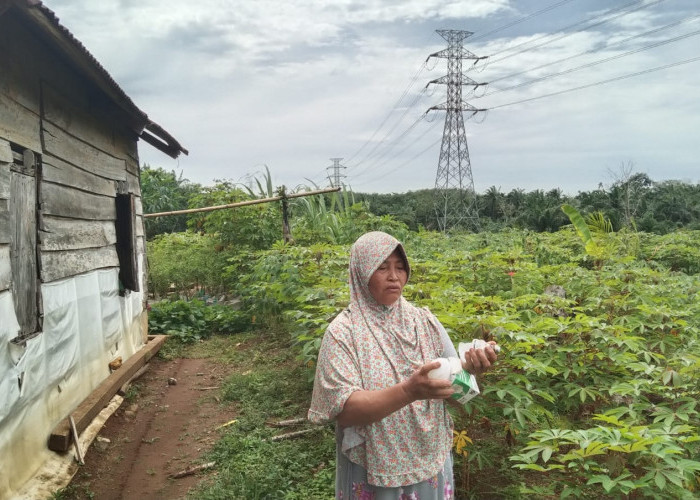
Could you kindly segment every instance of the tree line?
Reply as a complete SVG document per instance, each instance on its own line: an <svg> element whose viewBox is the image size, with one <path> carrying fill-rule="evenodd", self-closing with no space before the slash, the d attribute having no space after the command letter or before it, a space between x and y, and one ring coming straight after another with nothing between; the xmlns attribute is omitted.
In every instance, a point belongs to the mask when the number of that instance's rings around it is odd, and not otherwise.
<svg viewBox="0 0 700 500"><path fill-rule="evenodd" d="M700 185L678 180L655 181L643 173L633 173L628 165L609 187L600 184L597 189L566 196L560 189L526 191L517 188L504 193L494 185L482 193L476 193L475 205L481 231L496 231L507 228L525 229L540 232L554 232L571 222L561 208L565 203L576 207L581 213L605 220L613 231L628 228L649 233L664 234L680 229L700 229ZM351 219L367 219L365 225L401 223L409 230L437 230L434 189L430 189L388 194L354 193L348 187L343 195L319 195L312 200L300 199L290 207L297 221L297 231L310 236L313 232L310 225L322 224L339 226L329 229L330 233L342 231L341 225ZM210 187L193 183L174 172L145 165L141 173L144 213L202 207L236 202L258 197L274 196L278 194L273 187L269 170L251 187L220 180ZM252 247L263 248L280 238L281 216L278 204L267 204L244 210L225 210L202 215L183 215L146 219L146 231L149 239L159 234L192 230L219 234L231 243L245 240Z"/></svg>

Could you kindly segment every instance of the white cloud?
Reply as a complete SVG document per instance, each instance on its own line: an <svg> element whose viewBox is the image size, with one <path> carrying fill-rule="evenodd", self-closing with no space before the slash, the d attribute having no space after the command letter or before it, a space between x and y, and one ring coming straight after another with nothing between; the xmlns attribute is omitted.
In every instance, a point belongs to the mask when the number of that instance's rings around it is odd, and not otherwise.
<svg viewBox="0 0 700 500"><path fill-rule="evenodd" d="M140 108L179 139L192 153L174 162L145 144L140 147L141 161L183 172L184 177L207 184L216 178L240 179L267 163L277 183L295 186L308 176L322 182L330 157L350 157L367 143L352 165L374 148L376 152L364 163L347 171L364 191L397 191L433 187L444 113L431 113L437 123L420 122L408 129L427 108L445 100L444 87L431 87L432 94L417 95L427 82L446 73L445 59L431 61L432 70L417 71L427 56L446 47L434 29L467 29L478 32L464 46L477 55L493 55L490 65L467 73L477 81L489 81L524 72L494 83L493 88L505 88L619 54L699 28L691 23L614 46L618 41L697 13L696 0L660 3L595 28L567 35L550 35L567 25L603 12L585 12L580 2L573 2L482 39L478 36L533 13L533 5L520 1L371 0L260 0L216 1L150 0L109 2L45 0L67 28L93 53ZM500 185L506 191L517 185L527 189L561 187L568 191L591 189L605 179L605 169L631 159L653 178L697 178L698 147L694 131L700 127L700 91L695 83L699 62L609 84L492 110L483 123L465 122L476 189ZM477 107L495 107L599 82L696 56L697 36L504 92L466 98ZM595 1L590 3L606 9L627 4ZM521 53L507 58L507 48L517 46ZM530 71L526 71L567 57L572 59Z"/></svg>

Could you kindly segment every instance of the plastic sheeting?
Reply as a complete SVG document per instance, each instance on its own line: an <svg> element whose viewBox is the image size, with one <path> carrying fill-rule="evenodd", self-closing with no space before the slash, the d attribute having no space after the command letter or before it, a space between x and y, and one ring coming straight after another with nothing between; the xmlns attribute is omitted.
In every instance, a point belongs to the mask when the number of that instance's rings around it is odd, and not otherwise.
<svg viewBox="0 0 700 500"><path fill-rule="evenodd" d="M44 320L42 333L26 341L23 347L9 342L19 331L10 290L0 293L0 458L0 499L11 498L13 492L39 468L47 457L46 442L55 425L89 395L109 374L108 363L119 355L125 361L144 344L140 318L143 311L142 293L132 292L121 298L118 293L118 269L104 269L42 285Z"/></svg>

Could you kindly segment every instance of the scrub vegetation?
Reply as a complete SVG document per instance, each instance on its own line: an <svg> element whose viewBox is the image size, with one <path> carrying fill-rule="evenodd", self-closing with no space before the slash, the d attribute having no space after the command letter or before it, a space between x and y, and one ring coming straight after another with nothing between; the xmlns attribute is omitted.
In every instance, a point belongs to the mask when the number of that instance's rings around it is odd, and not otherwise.
<svg viewBox="0 0 700 500"><path fill-rule="evenodd" d="M240 421L229 428L213 453L218 472L192 498L332 498L334 445L332 425L290 441L271 442L266 421L305 414L320 340L329 321L348 304L347 267L350 243L366 230L386 230L404 242L413 271L403 294L416 305L430 307L456 343L474 338L496 339L503 348L497 366L480 380L482 394L454 414L457 498L697 498L700 491L700 257L697 204L680 229L668 225L658 232L640 230L630 210L620 218L601 207L591 211L575 200L560 199L550 214L558 226L540 231L514 224L476 233L452 232L447 235L409 226L389 215L378 215L346 193L332 197L314 196L294 204L291 221L293 242L282 243L279 207L271 204L254 215L236 214L238 222L227 229L227 211L219 212L216 221L191 218L189 232L156 234L149 243L151 291L158 295L151 312L151 332L172 334L184 343L205 340L213 333L248 335L277 342L279 349L260 349L248 375L235 375L223 389L223 397L240 405ZM260 233L251 241L251 226L260 223ZM662 220L661 214L651 214L646 220ZM185 237L192 245L178 244Z"/></svg>

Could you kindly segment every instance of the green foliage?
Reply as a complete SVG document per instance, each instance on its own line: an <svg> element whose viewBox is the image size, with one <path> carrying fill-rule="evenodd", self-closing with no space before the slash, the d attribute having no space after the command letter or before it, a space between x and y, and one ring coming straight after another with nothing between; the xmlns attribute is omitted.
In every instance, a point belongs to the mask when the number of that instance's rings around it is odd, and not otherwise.
<svg viewBox="0 0 700 500"><path fill-rule="evenodd" d="M407 228L403 223L396 221L392 216L376 216L369 211L367 205L362 203L354 203L352 193L345 191L341 193L335 193L329 196L319 195L297 198L291 203L293 215L292 232L296 243L307 245L322 242L332 244L350 244L365 232L377 230L401 236L407 234Z"/></svg>
<svg viewBox="0 0 700 500"><path fill-rule="evenodd" d="M261 249L268 248L276 241L282 238L282 215L279 203L265 203L228 209L223 209L193 214L188 221L188 227L197 232L215 235L223 245L239 249L244 248ZM228 181L219 181L213 186L204 188L197 194L190 198L189 204L191 208L210 207L231 204L255 199L246 188L240 187Z"/></svg>
<svg viewBox="0 0 700 500"><path fill-rule="evenodd" d="M482 473L470 475L472 491L493 492L478 477L499 475L509 493L535 491L543 481L535 476L545 472L555 495L579 497L601 496L618 497L637 491L643 497L682 498L698 488L695 468L700 460L698 433L700 414L694 402L700 399L700 330L699 275L667 270L680 265L661 249L675 245L689 272L698 234L687 232L661 236L627 232L595 234L606 254L592 267L581 240L571 228L554 233L518 231L472 234L409 233L405 241L413 273L403 295L416 304L432 309L455 342L476 337L497 339L504 349L497 367L482 378L482 396L471 401L466 414L455 413L456 429L466 429L474 442L466 458L456 458L460 469L466 459L471 469ZM348 245L302 247L279 244L270 250L242 255L232 260L227 272L243 300L244 308L262 324L278 324L290 331L304 363L313 365L326 324L348 303L347 278ZM556 430L567 435L552 445L547 433ZM510 449L491 445L493 441L509 443ZM508 455L517 469L508 473ZM566 295L555 293L558 285Z"/></svg>
<svg viewBox="0 0 700 500"><path fill-rule="evenodd" d="M180 296L191 297L197 293L221 293L226 286L222 278L223 270L232 252L226 250L216 237L189 232L177 233L160 235L148 244L148 262L149 266L148 283L149 291L157 296L163 296L175 290Z"/></svg>
<svg viewBox="0 0 700 500"><path fill-rule="evenodd" d="M612 230L633 229L660 234L671 232L681 228L696 230L700 229L700 184L692 184L676 181L653 182L646 174L632 172L629 164L623 175L607 188L602 187L592 191L580 192L575 196L566 196L558 188L549 191L537 190L527 192L521 189L514 189L504 194L494 185L481 194L477 194L481 231L495 231L507 227L550 232L557 231L569 222L559 208L564 204L575 206L583 213L602 214ZM368 202L370 210L377 215L389 215L404 223L413 231L423 228L430 230L438 230L434 205L436 194L431 188L412 192L388 194L356 194L356 199Z"/></svg>
<svg viewBox="0 0 700 500"><path fill-rule="evenodd" d="M141 171L141 193L144 213L156 213L187 209L189 198L201 189L200 185L191 183L180 174L179 176L173 171L168 172L161 168L153 168L145 164ZM144 219L147 239L150 239L159 234L184 231L186 227L186 215L179 215Z"/></svg>
<svg viewBox="0 0 700 500"><path fill-rule="evenodd" d="M167 334L183 343L191 343L206 338L218 333L231 334L245 331L251 328L251 319L247 313L235 310L229 306L216 304L206 305L202 300L176 300L174 301L162 301L153 305L149 313L149 331L153 334Z"/></svg>

